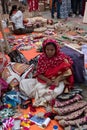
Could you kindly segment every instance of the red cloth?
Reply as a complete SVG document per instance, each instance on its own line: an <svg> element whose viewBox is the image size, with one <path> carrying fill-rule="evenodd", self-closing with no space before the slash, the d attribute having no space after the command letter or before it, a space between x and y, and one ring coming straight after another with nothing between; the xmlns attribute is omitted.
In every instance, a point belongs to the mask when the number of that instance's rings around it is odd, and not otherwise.
<svg viewBox="0 0 87 130"><path fill-rule="evenodd" d="M61 75L59 74L58 73L58 72L62 72L60 73L62 74L67 70L72 67L72 63L73 63L71 59L67 56L61 52L60 51L59 45L58 44L55 40L51 39L48 39L44 41L43 44L43 52L40 56L38 60L37 71L37 75L43 74L45 76L50 79L55 76ZM46 46L49 42L53 42L51 43L55 44L56 48L56 51L54 56L50 58L48 58L45 52L45 48ZM74 78L69 77L72 78L68 80L71 82L72 85L73 81L72 79ZM67 59L69 63L67 63L66 64L65 59ZM38 80L39 81L40 81L39 77Z"/></svg>
<svg viewBox="0 0 87 130"><path fill-rule="evenodd" d="M28 0L28 4L29 12L35 11L38 10L38 0Z"/></svg>
<svg viewBox="0 0 87 130"><path fill-rule="evenodd" d="M68 69L69 69L71 65L68 63L63 62L58 66L57 66L54 68L48 69L45 74L46 77L51 78L54 76L55 77L62 74ZM60 73L58 75L58 72L62 72Z"/></svg>
<svg viewBox="0 0 87 130"><path fill-rule="evenodd" d="M71 66L73 62L72 62L71 58L70 58L61 52L60 51L59 45L58 44L55 40L47 39L48 40L44 41L43 46L43 51L44 51L40 56L38 60L37 73L37 75L42 74L43 74L49 69L53 70L51 69L53 68L60 65L63 61L64 63L66 58L67 59L70 65ZM56 46L56 51L54 56L50 58L48 58L46 54L44 49L46 45L48 42L53 42Z"/></svg>

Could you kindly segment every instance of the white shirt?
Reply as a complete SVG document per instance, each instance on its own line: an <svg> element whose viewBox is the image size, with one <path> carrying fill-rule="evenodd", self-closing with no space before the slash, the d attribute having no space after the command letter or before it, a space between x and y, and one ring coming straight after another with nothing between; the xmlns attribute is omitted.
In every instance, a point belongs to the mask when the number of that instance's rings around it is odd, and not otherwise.
<svg viewBox="0 0 87 130"><path fill-rule="evenodd" d="M15 24L15 28L17 29L22 28L24 28L23 21L23 14L20 10L18 11L13 15L12 15L11 19L14 24Z"/></svg>

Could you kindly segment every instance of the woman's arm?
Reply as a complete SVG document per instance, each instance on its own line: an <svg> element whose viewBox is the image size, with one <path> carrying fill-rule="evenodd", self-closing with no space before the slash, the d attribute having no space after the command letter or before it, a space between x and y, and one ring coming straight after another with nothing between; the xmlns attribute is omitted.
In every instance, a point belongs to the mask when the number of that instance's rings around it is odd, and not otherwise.
<svg viewBox="0 0 87 130"><path fill-rule="evenodd" d="M59 83L61 81L65 81L67 78L68 77L71 75L72 75L72 73L71 69L69 69L62 74L55 78L54 82L53 82L57 87Z"/></svg>
<svg viewBox="0 0 87 130"><path fill-rule="evenodd" d="M48 78L41 74L42 75L38 75L38 79L39 78L47 83L47 85L51 85L52 84L52 80L48 79Z"/></svg>

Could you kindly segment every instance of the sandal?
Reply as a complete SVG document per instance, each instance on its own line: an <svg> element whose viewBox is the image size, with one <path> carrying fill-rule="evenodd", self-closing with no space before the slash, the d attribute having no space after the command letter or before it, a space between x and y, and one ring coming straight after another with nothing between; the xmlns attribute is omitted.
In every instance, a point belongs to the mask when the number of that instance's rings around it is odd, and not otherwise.
<svg viewBox="0 0 87 130"><path fill-rule="evenodd" d="M71 94L81 94L83 90L78 88L76 89L77 88L73 89L70 93Z"/></svg>
<svg viewBox="0 0 87 130"><path fill-rule="evenodd" d="M70 94L63 94L57 97L57 99L63 100L67 100L72 98L76 95L72 93L68 93Z"/></svg>

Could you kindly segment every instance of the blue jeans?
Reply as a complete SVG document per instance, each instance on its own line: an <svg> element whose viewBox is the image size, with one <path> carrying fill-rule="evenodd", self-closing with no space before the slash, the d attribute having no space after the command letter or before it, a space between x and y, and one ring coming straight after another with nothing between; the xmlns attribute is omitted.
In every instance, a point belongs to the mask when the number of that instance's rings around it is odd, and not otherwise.
<svg viewBox="0 0 87 130"><path fill-rule="evenodd" d="M23 0L22 3L22 4L27 5L27 0Z"/></svg>
<svg viewBox="0 0 87 130"><path fill-rule="evenodd" d="M54 17L54 15L55 11L57 11L57 18L61 17L60 16L60 7L61 3L57 0L52 0L52 7L51 12L51 16ZM55 10L55 6L56 6L56 10Z"/></svg>

